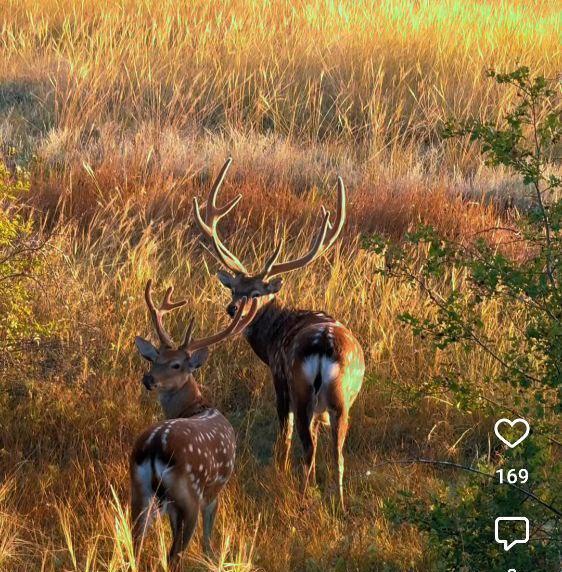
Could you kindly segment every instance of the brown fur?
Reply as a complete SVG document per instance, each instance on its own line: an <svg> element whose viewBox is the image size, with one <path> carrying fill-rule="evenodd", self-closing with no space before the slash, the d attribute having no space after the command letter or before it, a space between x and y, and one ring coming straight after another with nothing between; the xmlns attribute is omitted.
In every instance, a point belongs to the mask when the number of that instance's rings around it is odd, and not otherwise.
<svg viewBox="0 0 562 572"><path fill-rule="evenodd" d="M282 239L257 275L251 275L243 264L219 237L218 222L241 201L241 194L222 206L217 206L217 195L233 159L228 157L210 190L203 217L197 197L193 199L195 220L202 234L210 241L212 253L229 272L219 270L218 279L232 292L232 300L226 311L232 316L237 315L243 300L251 299L258 302L259 308L245 334L256 355L270 367L277 398L277 410L282 433L285 438L285 467L287 467L292 434L292 421L295 416L298 433L304 449L306 467L304 489L315 476L316 439L319 421L328 415L332 428L340 501L343 509L343 447L347 430L349 410L362 384L364 372L364 363L362 349L351 333L343 325L324 313L283 308L274 298L282 286L281 274L303 268L325 253L336 241L344 226L346 213L346 195L343 180L338 176L337 189L337 205L334 217L323 206L320 213L320 226L309 249L304 255L282 262L278 261L283 245Z"/></svg>
<svg viewBox="0 0 562 572"><path fill-rule="evenodd" d="M245 336L258 357L270 368L276 395L278 416L283 442L284 467L288 468L293 429L293 416L304 452L305 468L304 491L315 478L315 460L318 429L321 423L330 422L332 434L334 463L336 467L340 502L344 508L343 487L344 459L343 450L348 427L349 411L361 387L364 373L364 360L362 348L347 328L325 313L306 310L295 310L284 307L272 296L262 296L263 302L250 326L245 331ZM322 371L315 380L308 379L303 370L305 361L316 355L320 364L328 360L338 372L334 379L322 379ZM239 298L248 293L234 290L232 305L237 305Z"/></svg>
<svg viewBox="0 0 562 572"><path fill-rule="evenodd" d="M205 550L210 549L210 535L220 493L232 474L234 466L236 442L233 428L220 412L205 405L191 375L185 385L175 389L172 396L160 396L164 407L171 405L186 412L185 416L158 423L146 429L136 440L130 459L131 499L134 543L137 552L156 509L168 514L173 533L173 540L169 555L171 563L185 549L195 529L199 511L203 513Z"/></svg>
<svg viewBox="0 0 562 572"><path fill-rule="evenodd" d="M150 371L143 376L143 383L148 390L155 389L167 420L152 426L141 434L134 445L130 459L131 499L134 549L136 556L155 510L168 514L174 538L169 553L170 564L176 568L179 553L186 548L194 532L199 512L203 514L205 551L209 551L211 534L218 504L218 496L233 472L236 446L234 430L228 421L205 401L192 374L205 362L208 356L208 347L239 333L252 320L258 304L254 302L243 318L246 299L241 302L239 310L230 325L213 335L196 340L192 339L193 321L187 328L183 343L175 350L172 346L174 342L163 326L162 319L165 313L185 305L185 301L172 302L171 297L174 288L168 287L162 305L157 307L153 300L150 279L145 290L145 299L161 344L159 349L150 342L138 336L135 341L139 354L151 363Z"/></svg>

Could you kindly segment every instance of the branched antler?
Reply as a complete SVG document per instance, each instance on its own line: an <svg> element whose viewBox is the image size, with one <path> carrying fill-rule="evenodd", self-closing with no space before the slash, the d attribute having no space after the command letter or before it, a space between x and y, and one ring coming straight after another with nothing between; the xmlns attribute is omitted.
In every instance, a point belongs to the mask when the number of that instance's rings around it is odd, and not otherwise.
<svg viewBox="0 0 562 572"><path fill-rule="evenodd" d="M332 246L340 234L345 222L346 212L346 197L344 184L340 176L338 178L338 198L336 214L333 223L330 219L330 213L322 205L321 210L321 223L319 231L316 235L308 252L302 257L285 262L277 263L283 244L282 240L276 247L273 254L267 260L262 270L257 276L263 279L304 267L323 254ZM196 221L201 231L211 242L212 250L210 250L225 267L236 274L248 275L247 270L239 259L223 244L218 235L217 225L219 221L237 205L241 198L240 194L221 208L216 206L217 195L221 185L232 162L232 158L228 158L221 170L211 189L207 202L205 212L205 218L202 217L197 198L194 198L194 209Z"/></svg>
<svg viewBox="0 0 562 572"><path fill-rule="evenodd" d="M280 263L276 262L282 248L282 240L278 245L273 254L266 262L263 269L259 275L263 279L304 267L326 252L334 243L341 232L345 221L346 209L346 201L345 188L341 177L338 177L338 200L336 213L334 222L330 222L330 212L326 210L324 206L321 207L322 219L319 232L315 237L310 249L304 256L293 260Z"/></svg>
<svg viewBox="0 0 562 572"><path fill-rule="evenodd" d="M234 336L240 333L250 324L254 317L258 306L256 297L252 299L249 310L244 316L244 310L247 309L247 298L243 298L233 319L227 327L221 331L217 333L203 338L192 340L193 326L193 320L191 320L185 334L183 343L178 348L191 353L201 348L210 346L216 344L229 337Z"/></svg>
<svg viewBox="0 0 562 572"><path fill-rule="evenodd" d="M203 338L192 340L192 336L194 329L194 320L191 319L185 333L183 342L178 348L190 353L196 350L216 344L230 337L241 333L252 321L257 311L257 299L252 299L251 304L247 304L247 299L243 298L234 318L227 327L215 334ZM173 287L169 287L160 306L156 307L152 297L152 280L148 280L145 289L145 299L162 348L172 349L175 345L170 335L163 326L162 318L167 313L186 304L188 300L171 301Z"/></svg>
<svg viewBox="0 0 562 572"><path fill-rule="evenodd" d="M213 249L213 253L227 268L236 273L246 273L246 269L240 260L231 252L226 247L218 236L217 225L220 219L230 212L238 203L243 195L239 195L222 207L217 207L216 202L218 193L228 170L232 162L232 158L228 158L221 170L211 189L205 208L205 219L201 215L200 208L196 197L193 198L195 217L201 232L210 239Z"/></svg>
<svg viewBox="0 0 562 572"><path fill-rule="evenodd" d="M167 290L162 303L158 309L155 305L152 296L152 280L149 279L145 288L145 299L155 328L159 339L163 347L172 348L174 343L171 337L166 331L161 320L165 314L186 304L188 300L182 300L174 302L171 301L171 297L173 292L173 288L171 285Z"/></svg>

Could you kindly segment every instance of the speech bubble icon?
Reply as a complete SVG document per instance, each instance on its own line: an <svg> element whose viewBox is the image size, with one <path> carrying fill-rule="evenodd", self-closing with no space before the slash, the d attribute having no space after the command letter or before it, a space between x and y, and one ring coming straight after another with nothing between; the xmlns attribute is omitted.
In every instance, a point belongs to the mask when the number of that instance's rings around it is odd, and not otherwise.
<svg viewBox="0 0 562 572"><path fill-rule="evenodd" d="M495 541L499 544L503 544L504 550L509 551L514 546L518 544L526 544L529 540L529 520L525 517L498 517L495 521ZM511 526L509 530L505 530L503 534L500 530L502 523L508 523L510 522L517 522L524 523L524 528L518 538L512 538L516 533ZM504 538L506 536L511 538Z"/></svg>

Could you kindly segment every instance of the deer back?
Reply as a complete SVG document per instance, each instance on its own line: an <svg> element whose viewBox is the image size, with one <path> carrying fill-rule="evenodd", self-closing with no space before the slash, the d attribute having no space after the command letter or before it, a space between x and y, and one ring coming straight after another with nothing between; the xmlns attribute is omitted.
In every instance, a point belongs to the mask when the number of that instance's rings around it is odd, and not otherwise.
<svg viewBox="0 0 562 572"><path fill-rule="evenodd" d="M232 426L217 409L208 409L200 413L187 418L170 419L152 426L143 432L137 440L133 449L131 459L132 471L145 476L149 475L150 487L160 498L169 497L167 489L178 486L178 479L197 500L211 500L226 483L233 473L236 447L235 435Z"/></svg>

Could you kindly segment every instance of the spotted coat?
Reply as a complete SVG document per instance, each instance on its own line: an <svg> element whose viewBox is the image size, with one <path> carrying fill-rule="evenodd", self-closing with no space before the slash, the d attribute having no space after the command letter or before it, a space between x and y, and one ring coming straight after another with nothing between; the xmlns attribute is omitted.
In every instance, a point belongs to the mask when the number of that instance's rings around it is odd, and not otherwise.
<svg viewBox="0 0 562 572"><path fill-rule="evenodd" d="M210 408L186 418L170 419L147 428L137 439L131 455L131 476L149 495L157 497L161 509L165 510L168 499L167 483L174 474L181 475L188 494L205 503L214 499L229 479L233 471L236 445L234 430L224 416L216 409Z"/></svg>
<svg viewBox="0 0 562 572"><path fill-rule="evenodd" d="M343 487L344 462L343 449L348 427L349 411L361 388L365 369L363 351L357 340L346 327L325 313L306 310L294 310L283 306L275 297L263 304L245 333L246 338L257 355L270 368L275 389L277 410L282 435L284 439L284 466L288 468L294 420L304 450L305 462L305 491L309 481L315 481L315 459L318 427L322 423L331 425L334 459L336 465L340 503L344 508Z"/></svg>
<svg viewBox="0 0 562 572"><path fill-rule="evenodd" d="M340 385L340 392L347 409L352 405L361 387L364 373L364 360L362 348L352 334L344 325L325 313L306 310L296 310L285 307L275 298L262 307L253 322L245 331L245 336L257 355L271 370L278 400L287 402L288 407L293 411L298 407L294 399L295 385L295 375L313 355L336 364L332 371L337 371L337 380L322 379L323 370L319 367L313 370L314 378L309 379L317 395L321 390L322 383L334 381ZM321 413L329 409L327 403L323 410L316 413Z"/></svg>

